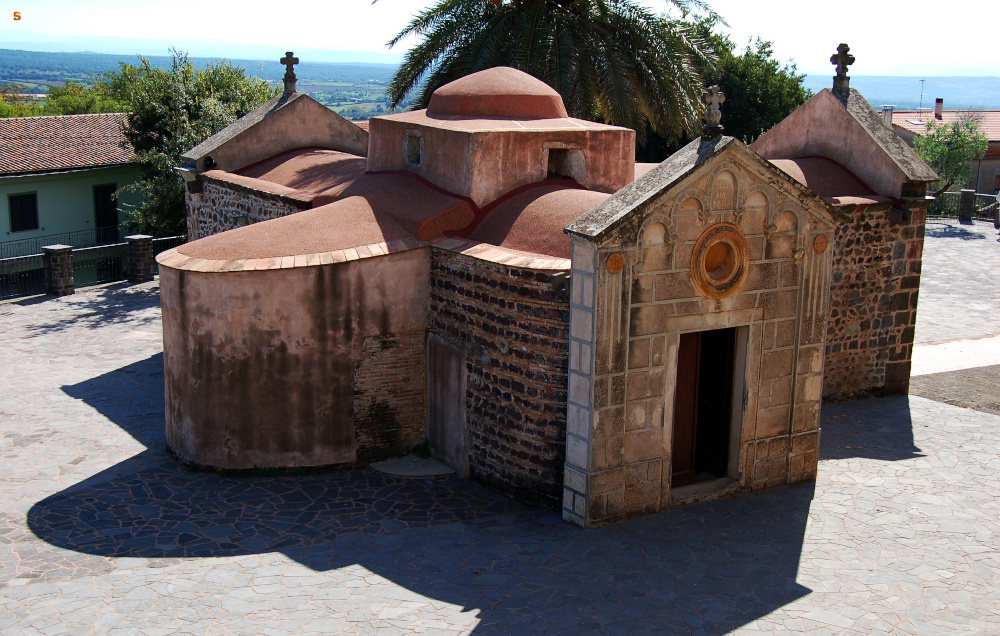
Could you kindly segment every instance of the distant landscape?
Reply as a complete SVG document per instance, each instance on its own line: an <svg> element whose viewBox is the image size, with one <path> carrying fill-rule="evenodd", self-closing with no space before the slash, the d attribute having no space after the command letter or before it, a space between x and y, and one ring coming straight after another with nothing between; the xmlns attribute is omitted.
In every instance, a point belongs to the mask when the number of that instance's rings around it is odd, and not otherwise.
<svg viewBox="0 0 1000 636"><path fill-rule="evenodd" d="M396 68L396 64L305 62L296 65L299 90L310 94L319 101L350 119L361 120L388 111L385 89ZM45 93L49 86L59 86L68 81L88 83L107 72L117 69L120 63L137 63L137 56L96 53L58 53L0 49L0 84L15 82L24 86L26 92ZM922 106L932 108L936 97L943 97L946 109L1000 109L1000 77L925 77ZM876 109L889 103L900 109L915 109L921 105L921 78L893 76L853 76L850 85L859 90ZM276 84L280 82L285 68L275 60L233 59L231 63L245 68L248 74ZM815 92L832 85L832 71L830 76L808 75L805 81L806 87ZM156 66L168 66L171 60L170 56L148 56L149 61ZM221 58L190 58L197 67L219 62Z"/></svg>
<svg viewBox="0 0 1000 636"><path fill-rule="evenodd" d="M366 120L371 116L386 112L388 108L385 88L396 69L395 64L335 63L315 63L303 62L295 66L299 90L309 94L328 107L353 120ZM15 81L29 93L45 93L49 86L61 86L67 81L90 83L105 73L118 69L120 63L137 64L138 58L134 55L117 55L94 53L53 53L0 49L0 85ZM275 61L241 59L228 61L245 69L248 75L261 78L276 85L281 82L286 67ZM168 56L146 56L152 65L162 67L169 66L172 58ZM192 58L191 62L199 69L207 64L221 62L221 58ZM408 107L412 102L407 100L402 107Z"/></svg>
<svg viewBox="0 0 1000 636"><path fill-rule="evenodd" d="M857 89L877 110L883 105L895 105L898 110L918 108L921 104L921 79L924 79L922 106L933 108L936 97L944 98L944 108L951 110L977 109L984 110L1000 110L1000 77L968 77L962 76L942 77L874 76L851 76L851 87ZM805 86L814 92L832 86L832 68L830 76L810 75L806 77Z"/></svg>

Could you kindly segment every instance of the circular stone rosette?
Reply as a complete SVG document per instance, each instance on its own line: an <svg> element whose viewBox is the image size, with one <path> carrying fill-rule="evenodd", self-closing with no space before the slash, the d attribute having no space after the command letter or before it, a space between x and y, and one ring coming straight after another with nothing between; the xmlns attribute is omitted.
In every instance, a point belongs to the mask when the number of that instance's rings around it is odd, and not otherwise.
<svg viewBox="0 0 1000 636"><path fill-rule="evenodd" d="M708 298L719 299L724 298L736 292L745 280L748 271L749 255L747 240L741 229L737 226L729 223L718 223L705 230L698 239L693 250L691 262L691 273L693 282L697 291Z"/></svg>

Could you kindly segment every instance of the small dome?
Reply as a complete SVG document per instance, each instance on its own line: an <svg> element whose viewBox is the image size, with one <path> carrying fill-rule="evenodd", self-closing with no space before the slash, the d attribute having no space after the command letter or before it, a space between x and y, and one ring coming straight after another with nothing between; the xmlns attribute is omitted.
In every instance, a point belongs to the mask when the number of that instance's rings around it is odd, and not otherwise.
<svg viewBox="0 0 1000 636"><path fill-rule="evenodd" d="M440 87L433 93L427 111L430 116L497 117L519 119L547 119L568 117L561 96L550 86L526 73L509 67L495 67L466 76Z"/></svg>

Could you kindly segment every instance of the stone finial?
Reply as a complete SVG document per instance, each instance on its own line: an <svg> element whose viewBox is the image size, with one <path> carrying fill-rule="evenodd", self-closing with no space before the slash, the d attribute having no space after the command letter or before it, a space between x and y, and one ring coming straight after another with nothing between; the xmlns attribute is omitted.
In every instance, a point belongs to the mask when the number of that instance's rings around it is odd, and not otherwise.
<svg viewBox="0 0 1000 636"><path fill-rule="evenodd" d="M842 43L837 47L837 52L830 59L831 63L835 65L837 74L834 78L833 92L847 95L849 92L849 78L847 74L848 66L855 62L855 57L849 54L850 48L846 43Z"/></svg>
<svg viewBox="0 0 1000 636"><path fill-rule="evenodd" d="M284 84L284 95L289 95L296 92L296 84L297 78L294 72L294 65L299 63L299 59L294 56L293 52L287 51L285 57L278 61L286 66L286 71L283 78Z"/></svg>
<svg viewBox="0 0 1000 636"><path fill-rule="evenodd" d="M703 92L701 99L706 108L705 115L706 126L703 132L703 136L710 137L717 137L721 135L724 129L721 123L721 105L725 100L725 94L720 90L718 85L713 85Z"/></svg>

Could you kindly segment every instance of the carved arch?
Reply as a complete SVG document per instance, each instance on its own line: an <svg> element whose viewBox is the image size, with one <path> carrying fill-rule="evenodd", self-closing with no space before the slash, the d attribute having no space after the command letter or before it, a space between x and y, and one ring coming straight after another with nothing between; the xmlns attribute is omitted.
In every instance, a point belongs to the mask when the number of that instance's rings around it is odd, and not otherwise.
<svg viewBox="0 0 1000 636"><path fill-rule="evenodd" d="M752 195L756 193L761 193L764 197L766 201L766 208L765 212L768 214L776 207L776 198L773 189L767 183L757 183L750 186L743 191L739 199L735 213L737 221L741 220L742 216L745 211L747 203Z"/></svg>
<svg viewBox="0 0 1000 636"><path fill-rule="evenodd" d="M739 165L729 161L726 161L721 163L713 169L709 177L707 190L712 206L708 211L722 211L735 213L738 208L738 204L740 200L740 183L744 175L742 168ZM731 207L716 209L714 204L716 183L719 177L722 172L729 172L732 177L733 181L732 203Z"/></svg>
<svg viewBox="0 0 1000 636"><path fill-rule="evenodd" d="M674 223L674 218L680 213L680 209L683 203L689 199L694 199L698 201L701 208L698 215L702 223L706 223L710 219L711 211L709 203L704 192L699 189L693 188L689 188L683 192L679 193L676 198L671 210L671 224ZM669 228L673 230L673 225Z"/></svg>

